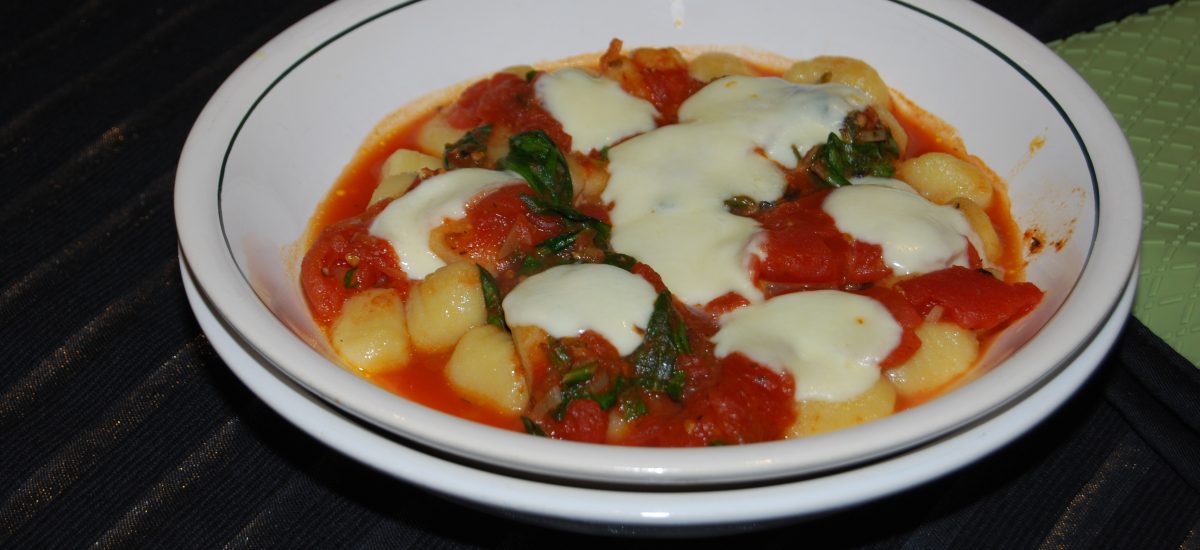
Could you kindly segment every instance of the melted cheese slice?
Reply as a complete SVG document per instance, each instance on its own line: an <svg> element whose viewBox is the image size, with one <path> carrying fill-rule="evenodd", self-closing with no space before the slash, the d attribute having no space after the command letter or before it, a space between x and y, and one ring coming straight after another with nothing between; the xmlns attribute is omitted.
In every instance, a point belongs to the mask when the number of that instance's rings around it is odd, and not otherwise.
<svg viewBox="0 0 1200 550"><path fill-rule="evenodd" d="M795 385L795 399L835 402L853 398L870 388L880 377L879 363L900 343L902 329L883 305L871 298L834 290L819 290L788 294L735 310L721 319L721 327L713 338L717 357L739 353L764 366L792 375Z"/></svg>
<svg viewBox="0 0 1200 550"><path fill-rule="evenodd" d="M885 263L898 275L925 273L953 266L969 266L969 258L966 245L969 241L977 250L983 250L981 242L962 213L952 206L935 204L924 198L902 181L883 178L860 178L853 181L853 185L841 187L830 193L821 207L834 219L839 230L859 240L881 246Z"/></svg>
<svg viewBox="0 0 1200 550"><path fill-rule="evenodd" d="M535 93L542 106L562 125L565 132L572 137L572 150L585 154L593 150L600 150L630 136L654 129L658 112L650 102L627 94L616 81L605 78L595 77L580 69L568 68L541 75L535 82Z"/></svg>
<svg viewBox="0 0 1200 550"><path fill-rule="evenodd" d="M621 355L631 354L642 342L645 328L652 313L657 294L652 286L643 278L617 267L605 264L579 264L557 266L532 276L518 284L505 298L502 305L509 326L537 326L556 338L580 336L585 330L593 330L615 346Z"/></svg>
<svg viewBox="0 0 1200 550"><path fill-rule="evenodd" d="M464 218L466 205L475 197L510 184L524 181L519 175L509 172L470 168L463 168L429 178L408 193L388 204L376 218L369 229L371 235L387 240L397 254L400 266L411 279L421 279L446 264L432 250L429 243L431 231L450 219Z"/></svg>
<svg viewBox="0 0 1200 550"><path fill-rule="evenodd" d="M848 113L866 106L866 97L859 91L842 85L797 85L777 78L735 76L716 80L685 101L679 110L680 122L634 137L609 150L609 171L611 176L602 198L613 205L610 214L613 225L612 243L616 249L652 266L683 302L699 306L732 291L756 302L762 299L750 275L749 265L759 228L753 220L731 215L723 201L740 194L761 202L780 198L787 184L779 165L795 168L797 161L793 147L802 152L826 139L829 133L837 130Z"/></svg>

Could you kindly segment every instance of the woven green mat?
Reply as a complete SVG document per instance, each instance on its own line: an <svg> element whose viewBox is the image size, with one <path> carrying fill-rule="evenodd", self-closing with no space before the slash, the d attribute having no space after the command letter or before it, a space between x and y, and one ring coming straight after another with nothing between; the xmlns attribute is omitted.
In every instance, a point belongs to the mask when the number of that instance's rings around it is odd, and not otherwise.
<svg viewBox="0 0 1200 550"><path fill-rule="evenodd" d="M1184 0L1050 44L1051 48L1080 72L1106 103L1127 136L1138 163L1144 197L1144 213L1139 286L1134 305L1134 315L1194 364L1200 363L1200 173L1200 110L1197 105L1200 88L1200 0Z"/></svg>

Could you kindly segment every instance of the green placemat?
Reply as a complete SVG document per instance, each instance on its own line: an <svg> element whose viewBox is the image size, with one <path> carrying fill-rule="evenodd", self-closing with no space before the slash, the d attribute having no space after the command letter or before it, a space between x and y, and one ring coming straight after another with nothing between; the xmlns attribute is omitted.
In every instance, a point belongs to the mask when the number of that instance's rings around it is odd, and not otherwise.
<svg viewBox="0 0 1200 550"><path fill-rule="evenodd" d="M1144 215L1139 286L1134 305L1134 315L1195 365L1200 362L1200 172L1200 111L1197 106L1200 89L1200 0L1185 0L1050 44L1051 48L1081 73L1107 104L1127 136L1138 163L1144 195Z"/></svg>

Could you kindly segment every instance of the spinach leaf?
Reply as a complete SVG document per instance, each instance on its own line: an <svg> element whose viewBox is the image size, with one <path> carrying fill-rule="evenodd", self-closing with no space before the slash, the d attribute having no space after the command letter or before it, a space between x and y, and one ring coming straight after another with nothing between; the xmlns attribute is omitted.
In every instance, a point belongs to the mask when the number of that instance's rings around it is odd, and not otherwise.
<svg viewBox="0 0 1200 550"><path fill-rule="evenodd" d="M815 177L826 184L835 187L849 185L851 178L868 176L889 177L894 174L894 163L899 157L899 148L888 127L882 123L872 109L850 113L846 118L841 133L830 133L825 143L815 147L801 159Z"/></svg>
<svg viewBox="0 0 1200 550"><path fill-rule="evenodd" d="M637 393L629 393L621 397L619 408L623 419L627 422L634 420L648 413L648 409L645 403Z"/></svg>
<svg viewBox="0 0 1200 550"><path fill-rule="evenodd" d="M623 377L618 376L608 389L598 393L588 391L588 384L594 375L597 365L593 363L588 363L564 373L561 387L562 393L562 400L551 413L552 418L561 421L570 403L578 399L588 399L594 401L604 410L608 410L618 403L619 399L628 399L621 394L628 386L627 380Z"/></svg>
<svg viewBox="0 0 1200 550"><path fill-rule="evenodd" d="M573 188L571 178L565 157L545 132L540 129L511 136L509 143L510 149L507 156L499 162L500 167L515 172L523 177L537 194L556 207L572 208Z"/></svg>
<svg viewBox="0 0 1200 550"><path fill-rule="evenodd" d="M360 286L356 278L357 267L352 267L346 271L343 277L343 286L347 289L354 289Z"/></svg>
<svg viewBox="0 0 1200 550"><path fill-rule="evenodd" d="M526 416L521 416L521 420L526 433L541 437L546 437L546 434L542 428L532 419Z"/></svg>
<svg viewBox="0 0 1200 550"><path fill-rule="evenodd" d="M670 293L665 291L658 294L646 331L643 342L630 356L629 360L633 364L638 384L652 391L664 392L673 400L677 401L682 398L686 377L684 372L677 368L679 356L691 352L687 339L687 329L683 320L672 306Z"/></svg>
<svg viewBox="0 0 1200 550"><path fill-rule="evenodd" d="M496 326L504 330L507 330L502 304L501 294L498 283L492 275L485 269L481 266L477 265L487 314L487 322Z"/></svg>
<svg viewBox="0 0 1200 550"><path fill-rule="evenodd" d="M636 262L632 257L614 252L610 244L612 228L609 224L581 212L573 206L573 186L566 158L544 131L534 130L511 137L509 154L498 162L499 166L517 173L529 184L535 194L521 194L520 199L531 213L563 218L566 231L537 244L534 251L520 259L519 270L520 275L532 275L554 266L570 263L601 262L630 270ZM591 239L579 239L586 231Z"/></svg>
<svg viewBox="0 0 1200 550"><path fill-rule="evenodd" d="M578 229L549 238L536 245L533 252L524 257L519 269L520 275L532 275L554 266L575 262L569 250L577 243L582 229Z"/></svg>
<svg viewBox="0 0 1200 550"><path fill-rule="evenodd" d="M492 132L492 125L485 124L468 131L455 143L445 145L444 151L443 166L448 170L456 168L473 167L483 167L487 151L487 142Z"/></svg>
<svg viewBox="0 0 1200 550"><path fill-rule="evenodd" d="M560 340L551 337L547 339L547 345L548 359L553 366L561 370L569 369L572 364L572 359L569 352Z"/></svg>

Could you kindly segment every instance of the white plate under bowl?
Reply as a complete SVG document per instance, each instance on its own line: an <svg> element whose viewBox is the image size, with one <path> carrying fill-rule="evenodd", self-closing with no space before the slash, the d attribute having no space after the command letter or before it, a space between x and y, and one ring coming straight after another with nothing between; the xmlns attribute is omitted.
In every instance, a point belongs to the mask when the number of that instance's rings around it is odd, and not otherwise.
<svg viewBox="0 0 1200 550"><path fill-rule="evenodd" d="M687 0L521 1L429 0L399 4L383 0L335 3L298 23L255 53L218 90L198 119L181 156L176 182L176 219L183 252L215 308L253 348L301 386L347 412L418 443L497 467L574 480L680 487L710 486L790 478L861 464L920 445L995 412L1057 374L1095 335L1118 299L1135 263L1142 205L1135 164L1118 126L1087 84L1048 49L1006 21L966 0L746 1ZM429 93L510 65L602 50L614 35L630 45L711 45L773 52L796 59L827 54L858 56L874 65L890 85L957 128L971 151L1009 181L1015 217L1023 228L1035 227L1050 246L1030 259L1028 277L1047 292L1041 306L995 341L973 381L931 402L864 426L797 440L701 449L647 449L592 445L535 438L464 421L397 397L336 365L310 317L298 285L296 246L317 204L376 123L398 107Z"/></svg>
<svg viewBox="0 0 1200 550"><path fill-rule="evenodd" d="M956 471L1019 437L1056 409L1091 375L1113 344L1127 318L1134 293L1134 277L1129 280L1122 298L1092 342L1057 376L1012 407L941 440L880 462L819 477L743 489L669 492L577 487L531 480L481 470L420 452L351 418L301 388L230 332L227 323L213 312L198 288L185 261L181 260L184 285L196 317L214 348L240 380L277 412L311 436L353 458L390 475L445 496L503 516L562 529L610 535L688 536L748 531L837 511L908 489Z"/></svg>

